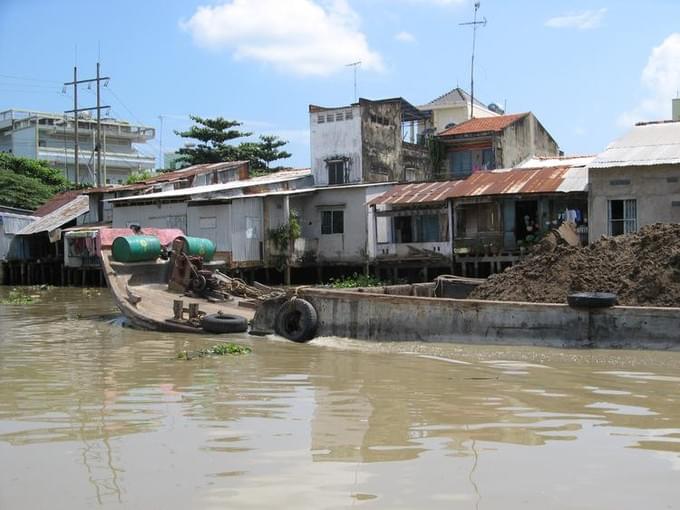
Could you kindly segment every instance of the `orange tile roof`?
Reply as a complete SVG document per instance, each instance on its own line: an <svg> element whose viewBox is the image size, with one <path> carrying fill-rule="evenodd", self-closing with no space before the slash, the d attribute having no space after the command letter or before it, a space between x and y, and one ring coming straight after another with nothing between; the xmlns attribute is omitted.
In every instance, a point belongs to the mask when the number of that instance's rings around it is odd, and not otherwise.
<svg viewBox="0 0 680 510"><path fill-rule="evenodd" d="M491 117L475 118L468 120L441 132L438 136L451 136L476 133L489 132L497 132L501 131L513 123L529 114L529 112L514 114Z"/></svg>

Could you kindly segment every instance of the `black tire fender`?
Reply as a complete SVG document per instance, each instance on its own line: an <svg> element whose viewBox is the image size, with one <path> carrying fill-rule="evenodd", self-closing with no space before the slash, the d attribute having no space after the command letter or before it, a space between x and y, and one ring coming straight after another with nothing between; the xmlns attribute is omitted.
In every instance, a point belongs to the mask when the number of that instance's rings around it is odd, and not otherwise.
<svg viewBox="0 0 680 510"><path fill-rule="evenodd" d="M316 333L318 325L318 316L315 308L311 303L303 299L298 298L294 298L282 304L277 313L275 321L275 332L279 335L296 342L305 342L313 339Z"/></svg>
<svg viewBox="0 0 680 510"><path fill-rule="evenodd" d="M617 295L612 293L598 292L580 292L567 295L567 302L571 307L578 308L604 308L611 307L617 304Z"/></svg>
<svg viewBox="0 0 680 510"><path fill-rule="evenodd" d="M204 316L201 322L201 325L204 331L212 333L237 333L246 332L248 328L248 321L243 317L237 315L223 314L219 313Z"/></svg>
<svg viewBox="0 0 680 510"><path fill-rule="evenodd" d="M207 281L205 276L198 274L191 280L190 285L191 290L195 292L200 293L206 289L207 285Z"/></svg>

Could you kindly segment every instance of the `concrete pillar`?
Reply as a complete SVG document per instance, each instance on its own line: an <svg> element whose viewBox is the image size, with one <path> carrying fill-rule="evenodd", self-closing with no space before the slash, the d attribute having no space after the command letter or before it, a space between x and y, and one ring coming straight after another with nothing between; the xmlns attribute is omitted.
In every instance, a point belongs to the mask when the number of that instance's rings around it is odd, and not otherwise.
<svg viewBox="0 0 680 510"><path fill-rule="evenodd" d="M372 223L371 221L372 235L371 244L368 251L369 259L376 259L377 257L377 223L378 216L377 215L377 209L376 205L371 205L370 210L372 213Z"/></svg>
<svg viewBox="0 0 680 510"><path fill-rule="evenodd" d="M293 243L289 239L288 248L288 252L286 255L286 260L284 272L284 281L285 285L291 285L291 271L290 264L291 256L293 248ZM285 225L288 224L290 216L290 204L289 195L283 195L283 208L282 212Z"/></svg>

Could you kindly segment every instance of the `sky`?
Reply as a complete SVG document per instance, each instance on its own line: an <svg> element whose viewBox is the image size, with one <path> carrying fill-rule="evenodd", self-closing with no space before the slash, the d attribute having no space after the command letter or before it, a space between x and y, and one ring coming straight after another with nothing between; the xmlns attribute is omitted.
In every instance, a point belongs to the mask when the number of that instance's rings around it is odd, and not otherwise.
<svg viewBox="0 0 680 510"><path fill-rule="evenodd" d="M76 64L81 78L93 78L97 59L111 82L101 92L114 117L155 127L158 136L140 150L152 156L176 149L185 141L172 133L190 126L189 114L242 121L244 131L277 135L289 141L287 149L294 156L282 163L296 167L309 166L309 104L340 106L354 102L353 69L345 64L362 61L357 69L358 97L374 99L402 96L414 105L422 105L459 85L469 91L472 30L459 24L473 19L473 0L137 0L97 1L65 0L0 0L0 110L18 108L60 112L72 108L72 89L63 90L63 82L70 81ZM505 106L508 113L532 111L567 154L597 154L636 121L668 119L680 85L680 2L676 0L561 1L481 0L478 17L488 22L478 30L475 72L475 98ZM80 107L95 105L94 90L79 89Z"/></svg>

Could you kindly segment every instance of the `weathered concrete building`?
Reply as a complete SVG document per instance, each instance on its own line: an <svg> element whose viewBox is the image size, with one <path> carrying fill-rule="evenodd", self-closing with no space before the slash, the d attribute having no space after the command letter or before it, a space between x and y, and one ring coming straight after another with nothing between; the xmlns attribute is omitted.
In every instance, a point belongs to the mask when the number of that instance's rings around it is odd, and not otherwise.
<svg viewBox="0 0 680 510"><path fill-rule="evenodd" d="M495 105L486 106L477 99L472 101L470 95L464 90L460 88L456 88L419 107L420 110L432 112L432 123L437 133L473 118L495 117L501 114L502 110Z"/></svg>
<svg viewBox="0 0 680 510"><path fill-rule="evenodd" d="M286 223L291 215L295 217L300 226L300 235L294 242L286 254L270 240L265 253L265 266L275 267L286 258L289 266L300 269L313 268L317 269L317 280L324 281L324 270L340 267L361 271L366 267L372 254L370 250L373 245L372 231L368 228L372 221L372 211L367 211L367 203L392 187L390 183L375 183L309 188L282 193L270 193L265 198L266 231L272 231Z"/></svg>
<svg viewBox="0 0 680 510"><path fill-rule="evenodd" d="M589 164L590 192L590 242L594 241L603 235L617 235L635 232L642 226L659 222L666 223L680 223L680 121L639 123L622 137L611 144Z"/></svg>
<svg viewBox="0 0 680 510"><path fill-rule="evenodd" d="M561 155L558 144L532 113L524 113L483 118L474 118L445 130L438 134L438 138L445 147L446 155L439 170L438 176L453 179L462 179L479 170L490 170L498 168L515 168L528 159L539 156L548 157Z"/></svg>
<svg viewBox="0 0 680 510"><path fill-rule="evenodd" d="M433 131L430 112L420 111L402 98L395 98L374 101L365 99L348 106L333 108L310 105L311 161L316 186L423 180L430 177L431 173L428 151L425 144L427 138Z"/></svg>

